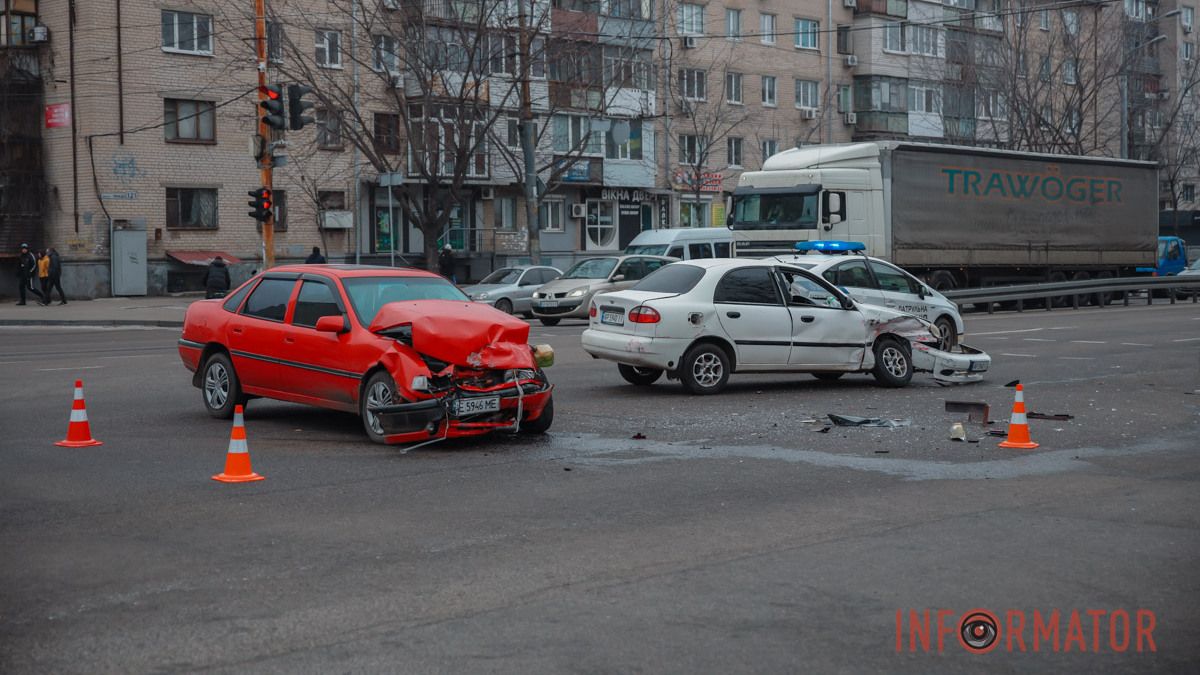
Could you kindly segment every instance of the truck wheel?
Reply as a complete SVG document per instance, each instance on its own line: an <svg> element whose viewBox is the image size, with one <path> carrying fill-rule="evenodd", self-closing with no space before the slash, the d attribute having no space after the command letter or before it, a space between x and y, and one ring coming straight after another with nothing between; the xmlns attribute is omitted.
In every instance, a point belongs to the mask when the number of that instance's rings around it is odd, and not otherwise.
<svg viewBox="0 0 1200 675"><path fill-rule="evenodd" d="M618 364L618 369L621 375L628 383L639 386L646 386L651 385L661 377L663 371L658 369L636 367L624 364Z"/></svg>
<svg viewBox="0 0 1200 675"><path fill-rule="evenodd" d="M945 351L950 351L958 342L958 338L955 323L949 316L943 315L934 322L934 325L938 327L940 334L938 349Z"/></svg>
<svg viewBox="0 0 1200 675"><path fill-rule="evenodd" d="M1090 294L1078 294L1076 304L1080 307L1087 306L1091 301L1094 295ZM1072 281L1086 281L1091 279L1091 274L1083 270L1072 274Z"/></svg>
<svg viewBox="0 0 1200 675"><path fill-rule="evenodd" d="M955 277L951 272L944 270L939 270L930 275L930 285L935 291L942 292L953 290L958 286Z"/></svg>
<svg viewBox="0 0 1200 675"><path fill-rule="evenodd" d="M1061 308L1070 305L1071 300L1070 296L1054 296L1048 300L1053 308ZM1047 283L1059 283L1067 281L1067 277L1065 273L1060 271L1056 271L1049 274L1047 278Z"/></svg>
<svg viewBox="0 0 1200 675"><path fill-rule="evenodd" d="M691 394L706 395L719 393L726 385L730 374L729 359L723 349L712 344L703 343L693 347L684 355L678 370L682 384Z"/></svg>
<svg viewBox="0 0 1200 675"><path fill-rule="evenodd" d="M1098 306L1106 306L1110 304L1115 300L1120 300L1115 292L1103 292L1092 295L1092 302ZM1095 279L1112 280L1115 275L1111 272L1103 271L1096 274Z"/></svg>
<svg viewBox="0 0 1200 675"><path fill-rule="evenodd" d="M911 357L911 350L908 344L894 337L885 336L876 341L873 349L876 362L872 373L879 384L885 387L895 388L907 386L913 376Z"/></svg>

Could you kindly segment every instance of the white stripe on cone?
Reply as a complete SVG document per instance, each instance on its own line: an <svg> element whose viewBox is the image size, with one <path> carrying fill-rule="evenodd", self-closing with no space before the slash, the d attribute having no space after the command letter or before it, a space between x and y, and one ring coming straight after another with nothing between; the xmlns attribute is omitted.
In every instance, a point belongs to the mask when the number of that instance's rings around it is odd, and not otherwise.
<svg viewBox="0 0 1200 675"><path fill-rule="evenodd" d="M1010 421L1011 424L1023 425L1027 425L1027 419L1025 413L1014 413Z"/></svg>
<svg viewBox="0 0 1200 675"><path fill-rule="evenodd" d="M83 400L83 389L77 386L74 390L74 400Z"/></svg>
<svg viewBox="0 0 1200 675"><path fill-rule="evenodd" d="M234 427L240 427L244 426L244 415L241 413L235 413L234 418Z"/></svg>
<svg viewBox="0 0 1200 675"><path fill-rule="evenodd" d="M87 414L85 409L73 409L71 412L70 419L69 421L73 423L82 422L88 422Z"/></svg>
<svg viewBox="0 0 1200 675"><path fill-rule="evenodd" d="M1023 395L1023 391L1021 390L1017 390L1015 396L1015 402L1023 403L1024 402Z"/></svg>
<svg viewBox="0 0 1200 675"><path fill-rule="evenodd" d="M228 450L228 454L248 454L248 449L247 444L244 439L231 439Z"/></svg>

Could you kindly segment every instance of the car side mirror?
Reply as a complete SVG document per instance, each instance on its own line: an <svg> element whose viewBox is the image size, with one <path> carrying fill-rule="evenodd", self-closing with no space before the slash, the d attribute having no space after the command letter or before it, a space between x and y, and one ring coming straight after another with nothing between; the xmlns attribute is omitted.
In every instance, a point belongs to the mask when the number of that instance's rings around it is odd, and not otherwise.
<svg viewBox="0 0 1200 675"><path fill-rule="evenodd" d="M319 317L314 327L319 332L326 332L339 334L347 331L346 322L346 317L343 315L328 315Z"/></svg>
<svg viewBox="0 0 1200 675"><path fill-rule="evenodd" d="M618 274L611 277L611 282L614 283L620 282L625 280L625 274Z"/></svg>
<svg viewBox="0 0 1200 675"><path fill-rule="evenodd" d="M928 295L926 287L922 284L918 286L918 295L920 299L924 300Z"/></svg>

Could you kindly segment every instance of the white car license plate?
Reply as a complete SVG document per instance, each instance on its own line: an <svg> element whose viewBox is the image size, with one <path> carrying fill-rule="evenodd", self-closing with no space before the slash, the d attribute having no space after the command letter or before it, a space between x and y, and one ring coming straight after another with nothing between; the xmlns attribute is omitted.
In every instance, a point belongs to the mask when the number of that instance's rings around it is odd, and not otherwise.
<svg viewBox="0 0 1200 675"><path fill-rule="evenodd" d="M558 307L558 301L554 300L544 300L537 303L539 307L548 308L553 308Z"/></svg>
<svg viewBox="0 0 1200 675"><path fill-rule="evenodd" d="M969 372L977 372L986 371L988 366L987 362L983 361L972 361L969 366Z"/></svg>
<svg viewBox="0 0 1200 675"><path fill-rule="evenodd" d="M500 408L500 397L485 397L483 398L477 398L459 399L456 403L455 409L456 415L461 416L481 413L498 411Z"/></svg>
<svg viewBox="0 0 1200 675"><path fill-rule="evenodd" d="M624 314L621 312L603 311L601 314L601 323L612 325L623 325L624 321Z"/></svg>

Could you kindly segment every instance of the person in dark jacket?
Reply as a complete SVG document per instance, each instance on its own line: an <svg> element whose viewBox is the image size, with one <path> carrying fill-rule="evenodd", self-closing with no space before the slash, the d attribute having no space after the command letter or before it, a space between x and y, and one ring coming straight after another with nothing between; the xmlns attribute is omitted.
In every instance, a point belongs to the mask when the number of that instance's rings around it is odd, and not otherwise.
<svg viewBox="0 0 1200 675"><path fill-rule="evenodd" d="M326 264L326 258L321 253L320 247L314 246L310 255L306 258L305 263L308 264Z"/></svg>
<svg viewBox="0 0 1200 675"><path fill-rule="evenodd" d="M51 247L48 249L49 265L49 277L45 300L48 305L52 299L53 291L56 290L60 296L60 305L67 304L61 284L62 268L61 258L55 248Z"/></svg>
<svg viewBox="0 0 1200 675"><path fill-rule="evenodd" d="M451 246L448 242L444 246L438 257L438 268L441 275L452 281L452 283L456 283L454 272L454 254Z"/></svg>
<svg viewBox="0 0 1200 675"><path fill-rule="evenodd" d="M26 305L27 291L37 294L40 302L44 299L40 291L33 287L32 281L37 272L37 259L30 250L28 244L22 243L18 260L17 271L19 291L19 301L16 305Z"/></svg>
<svg viewBox="0 0 1200 675"><path fill-rule="evenodd" d="M217 255L208 267L205 279L206 298L212 298L223 297L228 291L230 287L231 281L228 269L222 257Z"/></svg>

